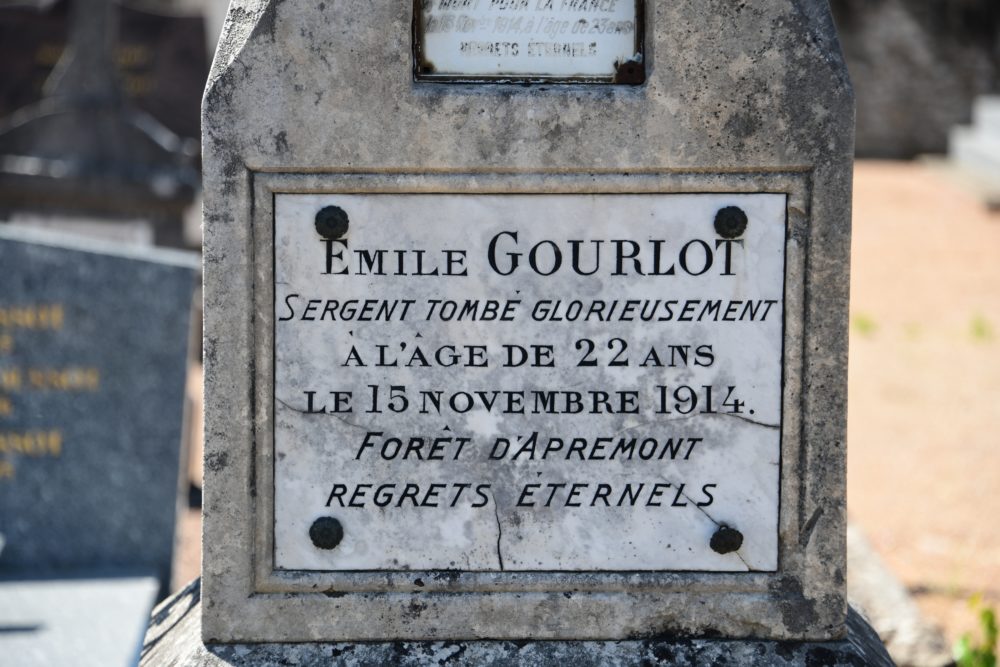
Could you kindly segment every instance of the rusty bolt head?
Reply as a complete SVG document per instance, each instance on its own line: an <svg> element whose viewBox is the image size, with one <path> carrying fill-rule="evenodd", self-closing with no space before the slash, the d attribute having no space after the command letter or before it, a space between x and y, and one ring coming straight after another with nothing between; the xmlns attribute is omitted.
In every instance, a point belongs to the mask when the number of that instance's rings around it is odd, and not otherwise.
<svg viewBox="0 0 1000 667"><path fill-rule="evenodd" d="M734 552L740 549L743 543L743 535L738 530L722 525L712 536L710 542L710 546L712 550L720 554L726 554Z"/></svg>
<svg viewBox="0 0 1000 667"><path fill-rule="evenodd" d="M732 206L720 209L715 216L714 224L716 231L722 238L730 239L734 239L742 235L746 230L748 223L748 218L744 211L738 207Z"/></svg>
<svg viewBox="0 0 1000 667"><path fill-rule="evenodd" d="M323 208L316 214L315 221L315 227L320 236L326 239L333 240L339 239L347 233L349 225L349 219L347 213L339 207L335 206L328 206Z"/></svg>
<svg viewBox="0 0 1000 667"><path fill-rule="evenodd" d="M344 535L342 524L337 519L330 517L321 517L314 521L309 530L309 537L316 548L327 550L331 550L337 547L342 540Z"/></svg>
<svg viewBox="0 0 1000 667"><path fill-rule="evenodd" d="M613 81L615 84L638 85L645 82L645 67L643 63L630 60L616 63L616 69Z"/></svg>

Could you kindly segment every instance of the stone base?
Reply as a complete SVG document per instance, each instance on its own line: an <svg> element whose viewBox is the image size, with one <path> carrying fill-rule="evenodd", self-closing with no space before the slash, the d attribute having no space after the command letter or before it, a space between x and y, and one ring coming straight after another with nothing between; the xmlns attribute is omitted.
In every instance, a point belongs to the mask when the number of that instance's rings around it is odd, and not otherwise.
<svg viewBox="0 0 1000 667"><path fill-rule="evenodd" d="M837 642L777 642L773 641L697 639L585 642L544 641L404 642L350 644L346 643L204 645L201 640L200 580L195 580L188 587L161 603L153 612L140 663L142 667L213 667L283 665L314 667L330 665L523 665L540 666L571 665L578 667L605 665L644 665L781 666L804 665L811 667L880 667L893 665L878 635L858 613L851 609L847 620L848 638Z"/></svg>

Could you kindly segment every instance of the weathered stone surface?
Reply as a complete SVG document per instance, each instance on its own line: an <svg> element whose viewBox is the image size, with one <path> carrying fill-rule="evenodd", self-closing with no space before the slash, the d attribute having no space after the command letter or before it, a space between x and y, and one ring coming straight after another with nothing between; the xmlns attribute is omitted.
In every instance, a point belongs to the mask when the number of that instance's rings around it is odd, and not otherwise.
<svg viewBox="0 0 1000 667"><path fill-rule="evenodd" d="M7 576L96 568L136 568L156 574L165 590L169 584L174 541L191 302L197 276L197 257L189 253L128 247L3 226L0 230L0 265L5 273L0 289L0 464L0 528L6 542L0 557L0 572Z"/></svg>
<svg viewBox="0 0 1000 667"><path fill-rule="evenodd" d="M199 579L159 605L153 612L140 663L141 667L219 667L233 665L252 667L281 664L302 667L384 665L415 667L422 665L514 666L551 667L570 664L584 667L646 665L690 665L787 667L807 665L811 667L890 667L894 664L885 651L875 632L855 610L849 610L846 639L829 642L784 642L753 640L726 641L707 639L681 639L659 638L640 641L584 642L481 641L465 642L397 642L362 644L338 643L204 645L200 637L201 604Z"/></svg>
<svg viewBox="0 0 1000 667"><path fill-rule="evenodd" d="M844 420L853 98L828 11L822 3L787 0L753 4L693 0L647 4L646 84L626 87L441 85L413 83L410 44L412 19L410 3L237 1L233 4L204 100L206 318L205 613L202 633L208 641L434 639L635 639L668 635L829 639L844 636ZM273 512L274 247L274 195L286 193L506 193L777 192L787 194L785 367L777 573L403 571L342 572L288 571L274 567Z"/></svg>

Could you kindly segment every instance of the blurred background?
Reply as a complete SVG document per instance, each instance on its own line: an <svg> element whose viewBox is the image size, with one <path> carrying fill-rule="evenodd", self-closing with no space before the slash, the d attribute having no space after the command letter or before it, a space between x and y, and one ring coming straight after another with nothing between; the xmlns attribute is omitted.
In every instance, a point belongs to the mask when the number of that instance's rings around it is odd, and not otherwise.
<svg viewBox="0 0 1000 667"><path fill-rule="evenodd" d="M84 664L44 654L39 642L105 650L95 664L128 664L137 658L150 604L196 578L200 568L201 428L199 114L202 89L226 11L224 0L0 0L0 656L26 655L21 664ZM951 665L955 643L984 646L984 617L1000 604L1000 4L996 0L832 0L832 5L858 99L852 273L848 488L850 596L871 619L901 665ZM109 624L125 628L116 634L93 630Z"/></svg>

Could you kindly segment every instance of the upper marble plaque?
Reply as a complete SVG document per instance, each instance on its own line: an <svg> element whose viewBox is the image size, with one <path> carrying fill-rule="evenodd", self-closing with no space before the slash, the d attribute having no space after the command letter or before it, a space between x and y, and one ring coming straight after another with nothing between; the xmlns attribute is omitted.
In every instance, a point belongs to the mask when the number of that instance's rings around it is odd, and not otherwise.
<svg viewBox="0 0 1000 667"><path fill-rule="evenodd" d="M274 565L283 570L648 571L773 571L777 569L786 221L785 194L276 194L274 205ZM722 525L733 530L724 540L712 539Z"/></svg>
<svg viewBox="0 0 1000 667"><path fill-rule="evenodd" d="M643 0L414 0L414 73L417 80L442 81L528 81L639 84L645 80L643 57Z"/></svg>

